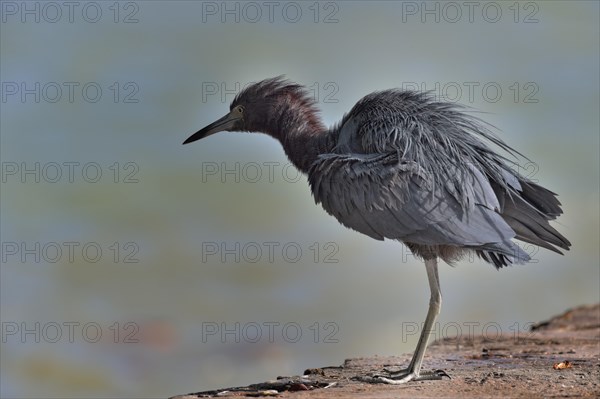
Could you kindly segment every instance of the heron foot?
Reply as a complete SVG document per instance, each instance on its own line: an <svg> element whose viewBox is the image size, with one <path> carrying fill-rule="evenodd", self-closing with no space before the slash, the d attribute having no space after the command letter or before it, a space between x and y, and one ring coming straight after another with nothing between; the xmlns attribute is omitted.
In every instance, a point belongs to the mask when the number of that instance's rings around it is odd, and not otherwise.
<svg viewBox="0 0 600 399"><path fill-rule="evenodd" d="M451 378L445 371L440 369L431 371L422 371L417 373L408 369L404 369L397 371L392 371L384 368L384 371L389 374L387 376L377 374L372 376L359 378L360 381L372 383L382 383L396 385L403 384L412 381L421 381L442 380L444 377Z"/></svg>

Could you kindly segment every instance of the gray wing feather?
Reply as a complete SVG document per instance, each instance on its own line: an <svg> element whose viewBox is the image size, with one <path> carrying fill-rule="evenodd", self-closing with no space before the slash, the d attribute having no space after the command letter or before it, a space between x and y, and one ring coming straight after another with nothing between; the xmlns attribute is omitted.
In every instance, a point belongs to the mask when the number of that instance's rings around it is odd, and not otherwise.
<svg viewBox="0 0 600 399"><path fill-rule="evenodd" d="M391 154L328 154L320 156L309 171L309 180L315 200L330 214L337 218L343 225L380 240L387 238L425 245L452 245L472 247L509 242L515 233L495 210L500 206L491 187L483 174L473 167L470 174L457 174L455 181L449 182L442 188L432 186L431 179L415 162L399 159L397 153ZM453 191L456 185L469 188L460 198L467 197L467 207L460 203Z"/></svg>

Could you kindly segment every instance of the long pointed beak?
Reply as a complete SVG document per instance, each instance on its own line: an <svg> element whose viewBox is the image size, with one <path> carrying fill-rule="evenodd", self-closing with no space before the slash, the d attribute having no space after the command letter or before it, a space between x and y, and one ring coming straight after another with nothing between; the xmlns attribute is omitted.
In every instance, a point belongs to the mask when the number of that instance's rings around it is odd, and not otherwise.
<svg viewBox="0 0 600 399"><path fill-rule="evenodd" d="M237 121L241 118L231 112L228 114L198 131L185 140L183 143L184 144L190 143L202 139L218 132L225 131L232 129L236 121Z"/></svg>

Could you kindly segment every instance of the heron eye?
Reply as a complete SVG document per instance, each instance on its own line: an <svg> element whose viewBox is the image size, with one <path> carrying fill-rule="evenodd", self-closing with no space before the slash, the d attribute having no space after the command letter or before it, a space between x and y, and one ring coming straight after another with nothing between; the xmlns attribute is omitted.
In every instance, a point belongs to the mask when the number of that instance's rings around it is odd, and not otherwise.
<svg viewBox="0 0 600 399"><path fill-rule="evenodd" d="M238 107L238 112L243 113L244 112L244 108L241 106Z"/></svg>

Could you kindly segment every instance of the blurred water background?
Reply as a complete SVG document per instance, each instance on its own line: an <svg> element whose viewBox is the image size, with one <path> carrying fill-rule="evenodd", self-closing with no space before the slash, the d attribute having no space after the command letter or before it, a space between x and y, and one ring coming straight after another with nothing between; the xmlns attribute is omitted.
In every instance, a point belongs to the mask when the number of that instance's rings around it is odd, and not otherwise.
<svg viewBox="0 0 600 399"><path fill-rule="evenodd" d="M599 3L582 1L524 2L363 2L202 2L180 1L86 2L2 2L1 57L1 305L2 336L0 394L3 398L155 398L226 386L236 386L301 372L306 368L340 364L347 357L411 352L418 339L413 327L424 320L429 294L424 267L396 242L378 242L344 228L313 203L305 178L290 169L279 143L263 134L223 133L185 147L180 143L192 133L226 113L235 93L247 83L282 74L312 89L327 126L336 123L365 93L392 87L424 89L483 112L480 116L498 127L501 137L532 159L515 165L522 173L559 193L566 212L556 225L574 244L565 257L529 247L535 262L498 271L474 258L440 270L444 302L437 335L480 333L526 333L527 325L581 304L599 301Z"/></svg>

